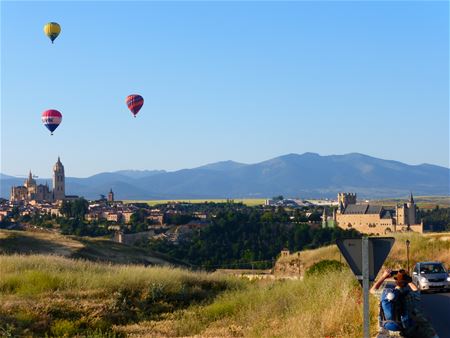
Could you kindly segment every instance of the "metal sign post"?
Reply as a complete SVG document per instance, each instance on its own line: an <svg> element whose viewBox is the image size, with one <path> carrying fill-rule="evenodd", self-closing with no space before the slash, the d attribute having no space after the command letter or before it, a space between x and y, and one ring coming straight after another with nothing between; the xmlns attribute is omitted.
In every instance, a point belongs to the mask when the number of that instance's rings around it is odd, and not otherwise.
<svg viewBox="0 0 450 338"><path fill-rule="evenodd" d="M362 237L362 269L363 301L363 325L364 331L363 338L370 338L370 328L369 305L369 241L368 237Z"/></svg>
<svg viewBox="0 0 450 338"><path fill-rule="evenodd" d="M370 332L369 299L369 283L374 280L388 255L395 241L393 237L364 237L362 238L356 238L340 239L336 240L336 244L357 278L363 287L363 320L364 338L370 338Z"/></svg>

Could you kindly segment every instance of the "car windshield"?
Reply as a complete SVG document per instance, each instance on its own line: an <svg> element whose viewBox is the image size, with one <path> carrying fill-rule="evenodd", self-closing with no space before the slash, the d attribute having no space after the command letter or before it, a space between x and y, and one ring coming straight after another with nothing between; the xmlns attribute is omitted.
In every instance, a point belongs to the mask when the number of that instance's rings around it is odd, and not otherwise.
<svg viewBox="0 0 450 338"><path fill-rule="evenodd" d="M444 273L446 272L442 265L440 264L423 264L425 265L421 265L420 268L421 273L426 274L440 273Z"/></svg>

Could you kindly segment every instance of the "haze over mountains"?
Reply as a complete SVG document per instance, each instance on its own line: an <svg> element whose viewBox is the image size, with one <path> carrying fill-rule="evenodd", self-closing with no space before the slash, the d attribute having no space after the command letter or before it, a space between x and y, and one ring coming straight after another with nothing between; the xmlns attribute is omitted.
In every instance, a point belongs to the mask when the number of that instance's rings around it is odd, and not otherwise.
<svg viewBox="0 0 450 338"><path fill-rule="evenodd" d="M321 156L314 153L289 154L258 163L248 164L226 161L209 164L200 167L169 172L161 170L128 170L100 173L87 178L66 177L66 194L77 195L90 199L97 199L102 194L106 195L112 187L117 199L171 199L236 198L269 198L279 194L289 197L310 198L317 197L336 197L337 192L343 191L356 192L359 196L369 198L400 197L408 195L411 191L416 195L449 195L449 187L450 169L430 164L410 165L395 161L380 159L357 153L342 155ZM10 186L23 184L24 179L0 174L1 197L9 198ZM38 179L37 182L45 182L45 179ZM51 178L46 180L51 184Z"/></svg>

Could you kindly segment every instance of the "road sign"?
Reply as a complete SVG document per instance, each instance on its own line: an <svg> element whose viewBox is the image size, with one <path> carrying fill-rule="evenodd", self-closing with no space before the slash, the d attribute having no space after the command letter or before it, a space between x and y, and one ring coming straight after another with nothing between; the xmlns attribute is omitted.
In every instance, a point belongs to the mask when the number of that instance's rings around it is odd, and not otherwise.
<svg viewBox="0 0 450 338"><path fill-rule="evenodd" d="M370 334L369 298L369 282L374 280L390 251L395 241L395 239L391 237L375 237L373 238L367 237L356 239L340 239L335 242L354 273L360 282L363 288L363 338L369 338Z"/></svg>
<svg viewBox="0 0 450 338"><path fill-rule="evenodd" d="M369 251L369 280L373 282L389 253L395 241L394 237L368 237ZM338 239L336 243L342 254L350 266L353 272L360 281L362 280L363 270L362 239L360 238L352 238L350 239Z"/></svg>

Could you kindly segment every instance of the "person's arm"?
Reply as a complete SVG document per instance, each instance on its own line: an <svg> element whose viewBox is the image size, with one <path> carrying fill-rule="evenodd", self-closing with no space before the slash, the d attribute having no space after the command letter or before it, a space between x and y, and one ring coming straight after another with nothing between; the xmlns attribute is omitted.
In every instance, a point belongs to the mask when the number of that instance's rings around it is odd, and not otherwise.
<svg viewBox="0 0 450 338"><path fill-rule="evenodd" d="M411 282L408 284L408 285L411 290L413 291L417 291L419 290L415 284Z"/></svg>
<svg viewBox="0 0 450 338"><path fill-rule="evenodd" d="M392 270L390 269L386 269L383 273L379 280L376 282L374 284L370 290L370 293L375 294L376 292L380 287L385 280L386 279L389 277L390 277Z"/></svg>

